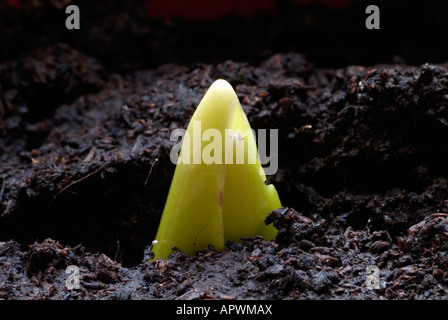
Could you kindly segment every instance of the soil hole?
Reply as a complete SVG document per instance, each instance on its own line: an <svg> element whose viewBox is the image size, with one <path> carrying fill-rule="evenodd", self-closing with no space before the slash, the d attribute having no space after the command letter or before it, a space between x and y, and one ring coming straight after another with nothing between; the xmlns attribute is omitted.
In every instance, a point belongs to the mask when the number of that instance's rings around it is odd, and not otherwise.
<svg viewBox="0 0 448 320"><path fill-rule="evenodd" d="M28 244L48 238L58 241L63 245L69 245L73 246L81 244L91 253L100 252L121 263L126 267L135 266L142 262L145 248L150 244L155 237L164 204L165 198L159 195L167 194L170 184L163 178L156 176L153 182L144 187L147 172L146 168L135 167L131 168L126 167L117 169L115 174L104 177L100 172L58 194L56 198L54 192L42 192L36 197L30 199L25 193L20 195L20 208L12 214L2 217L0 224L0 241L6 241L11 239Z"/></svg>

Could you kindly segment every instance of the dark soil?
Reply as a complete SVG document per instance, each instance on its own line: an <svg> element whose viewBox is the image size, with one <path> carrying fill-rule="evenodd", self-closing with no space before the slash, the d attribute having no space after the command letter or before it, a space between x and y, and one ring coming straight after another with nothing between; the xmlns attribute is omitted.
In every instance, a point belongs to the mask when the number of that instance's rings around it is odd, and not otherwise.
<svg viewBox="0 0 448 320"><path fill-rule="evenodd" d="M211 42L197 47L192 35L200 33L206 38L218 30L225 41L232 38L246 20L236 15L213 23L208 32L202 22L169 21L148 23L140 7L106 1L96 7L80 2L86 17L78 34L53 27L64 20L58 0L37 6L38 1L16 8L0 4L2 56L0 66L0 299L447 299L448 293L448 72L446 34L435 35L436 42L427 37L426 45L419 46L406 35L393 42L396 32L387 37L387 28L400 24L386 17L399 10L391 4L385 15L384 41L395 45L371 53L380 38L373 37L369 47L362 30L357 44L341 36L356 20L343 19L339 29L330 24L336 19L333 10L315 5L281 15L259 14L234 45L234 51ZM219 77L233 84L253 129L279 129L279 171L268 179L277 189L284 207L271 213L266 220L280 230L275 241L267 242L258 237L227 244L228 250L219 253L210 248L192 257L175 250L168 260L147 262L174 171L168 155L175 142L169 140L172 129L185 127L207 88ZM289 40L304 30L335 39L344 39L327 51L309 35L301 42L265 43L266 37L273 39L282 34ZM67 290L65 269L72 264L80 268L81 289ZM366 268L372 264L380 269L380 288L371 290L366 284ZM362 3L337 12L344 17L358 16ZM428 32L438 15L426 16ZM303 19L293 29L294 13ZM325 23L320 30L311 21ZM42 22L34 32L35 21ZM439 12L430 6L428 13Z"/></svg>

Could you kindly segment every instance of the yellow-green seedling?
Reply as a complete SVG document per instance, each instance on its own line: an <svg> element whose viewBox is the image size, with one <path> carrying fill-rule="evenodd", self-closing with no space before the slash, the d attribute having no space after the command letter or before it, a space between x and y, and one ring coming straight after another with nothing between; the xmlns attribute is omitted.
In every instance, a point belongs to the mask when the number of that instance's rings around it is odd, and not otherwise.
<svg viewBox="0 0 448 320"><path fill-rule="evenodd" d="M219 251L224 250L226 241L238 241L244 238L260 235L267 240L273 240L278 232L272 224L266 225L264 220L272 210L280 208L281 204L275 186L265 184L266 176L260 162L254 135L247 118L231 85L226 80L216 80L207 91L194 113L183 138L180 152L172 182L152 250L156 259L167 259L174 246L187 254L194 255L196 251L205 249L210 245Z"/></svg>

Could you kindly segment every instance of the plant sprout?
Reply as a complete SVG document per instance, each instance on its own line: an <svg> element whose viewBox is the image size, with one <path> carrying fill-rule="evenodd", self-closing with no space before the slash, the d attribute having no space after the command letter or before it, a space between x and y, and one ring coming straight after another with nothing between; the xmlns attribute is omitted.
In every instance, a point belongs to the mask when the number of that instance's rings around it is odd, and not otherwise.
<svg viewBox="0 0 448 320"><path fill-rule="evenodd" d="M277 231L272 224L266 225L264 221L267 215L273 210L282 207L274 185L265 185L266 176L260 162L255 139L247 118L231 85L226 80L216 80L208 90L199 104L191 119L184 136L178 161L152 250L156 259L167 259L172 250L173 246L186 253L193 255L196 251L205 249L210 245L219 251L224 250L226 241L238 241L244 238L260 235L267 240L274 240ZM209 141L208 145L200 142ZM243 164L239 161L244 158Z"/></svg>

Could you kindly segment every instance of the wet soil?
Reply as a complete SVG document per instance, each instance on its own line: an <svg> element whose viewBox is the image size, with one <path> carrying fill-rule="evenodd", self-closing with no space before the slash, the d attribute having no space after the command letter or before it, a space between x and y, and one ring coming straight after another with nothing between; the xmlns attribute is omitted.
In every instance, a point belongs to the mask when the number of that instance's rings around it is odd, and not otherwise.
<svg viewBox="0 0 448 320"><path fill-rule="evenodd" d="M147 38L182 30L184 22L151 26L153 32L140 28L142 13L121 15L111 31L111 16L123 8L113 7L107 15L98 8L86 10L87 16L98 9L107 16L102 29L84 28L90 37L102 32L100 46L89 48L81 36L70 36L67 41L47 25L46 37L30 36L19 44L12 41L29 29L30 20L20 28L12 24L2 26L9 50L4 50L0 70L0 299L421 299L446 299L448 295L448 123L448 62L432 60L417 64L397 64L393 54L390 60L376 60L360 49L350 61L339 60L340 67L326 59L328 65L319 63L321 56L310 51L305 55L293 45L285 51L273 44L270 51L244 59L244 54L204 53L203 58L188 50L182 58L172 59L161 54L170 50L149 51L149 63L134 44L127 54L114 55L126 46L143 41L142 47L147 48ZM279 171L267 180L276 186L284 207L272 212L266 220L279 230L277 238L269 242L257 237L227 244L227 251L217 252L211 248L190 256L175 250L168 260L147 261L150 256L148 248L154 238L174 171L169 155L174 142L169 139L172 130L185 127L208 86L217 78L224 78L233 85L253 129L279 129ZM18 9L4 8L2 15L41 18L56 15L58 1L50 5ZM65 269L74 264L80 269L80 289L67 290ZM379 288L369 289L367 269L371 264L379 268ZM407 55L402 51L405 61L419 61L433 44ZM224 20L216 25L228 26L230 21Z"/></svg>

